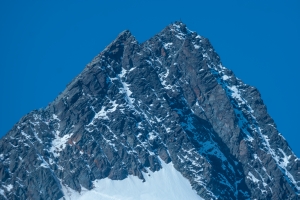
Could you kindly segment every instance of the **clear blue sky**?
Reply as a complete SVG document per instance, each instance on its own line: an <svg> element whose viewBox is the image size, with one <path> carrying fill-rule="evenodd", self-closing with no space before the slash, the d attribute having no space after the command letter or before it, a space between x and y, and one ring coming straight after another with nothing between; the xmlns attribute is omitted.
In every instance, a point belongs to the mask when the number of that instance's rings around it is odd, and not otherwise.
<svg viewBox="0 0 300 200"><path fill-rule="evenodd" d="M141 43L154 35L170 23L180 19L192 30L209 39L220 56L223 63L226 67L233 70L235 74L245 82L258 88L270 114L274 119L280 132L285 137L296 154L300 156L299 104L300 88L299 79L300 37L300 1L249 1L225 1L221 0L217 1L192 1L188 0L180 1L146 1L142 0L114 1L78 1L39 1L35 0L23 1L12 1L0 2L0 95L0 138L22 117L31 110L44 107L56 97L75 76L81 72L87 63L117 36L119 32L129 29Z"/></svg>

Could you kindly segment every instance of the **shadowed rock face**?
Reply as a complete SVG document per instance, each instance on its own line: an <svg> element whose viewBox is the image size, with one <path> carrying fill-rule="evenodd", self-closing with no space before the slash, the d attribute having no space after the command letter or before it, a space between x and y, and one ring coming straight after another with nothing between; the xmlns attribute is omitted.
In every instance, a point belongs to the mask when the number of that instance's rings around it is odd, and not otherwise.
<svg viewBox="0 0 300 200"><path fill-rule="evenodd" d="M123 32L85 67L82 73L78 75L56 99L44 109L33 111L22 118L0 141L0 199L59 199L63 197L62 187L67 186L79 192L84 188L93 189L93 180L107 178L120 181L130 175L144 179L142 172L161 170L161 160L167 163L173 162L175 168L190 181L192 186L203 199L299 199L300 187L300 162L276 128L274 121L269 115L257 89L245 84L220 63L220 59L207 39L187 29L185 25L179 22L175 22L147 41L140 45L128 30Z"/></svg>

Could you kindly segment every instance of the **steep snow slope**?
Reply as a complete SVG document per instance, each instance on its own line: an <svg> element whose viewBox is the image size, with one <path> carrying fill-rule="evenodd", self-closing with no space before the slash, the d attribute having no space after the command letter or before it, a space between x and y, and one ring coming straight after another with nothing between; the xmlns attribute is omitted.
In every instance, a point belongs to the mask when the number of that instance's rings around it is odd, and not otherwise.
<svg viewBox="0 0 300 200"><path fill-rule="evenodd" d="M94 187L92 190L82 190L80 194L70 188L64 187L65 196L67 200L94 200L98 199L105 200L164 200L168 199L172 200L179 199L198 200L203 199L198 196L195 190L193 190L188 180L181 175L174 167L172 163L166 164L161 159L162 169L156 172L152 172L151 170L148 170L148 173L143 173L145 178L145 182L144 182L136 177L131 175L127 178L121 181L119 180L112 180L108 178L93 181Z"/></svg>

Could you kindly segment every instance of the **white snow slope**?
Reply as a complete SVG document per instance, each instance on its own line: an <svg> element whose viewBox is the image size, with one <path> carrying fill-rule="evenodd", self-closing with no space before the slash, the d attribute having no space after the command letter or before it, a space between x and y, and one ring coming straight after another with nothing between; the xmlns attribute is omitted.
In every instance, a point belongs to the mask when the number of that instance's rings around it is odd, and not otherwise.
<svg viewBox="0 0 300 200"><path fill-rule="evenodd" d="M94 189L90 190L83 189L80 194L70 188L63 186L63 191L67 200L94 200L98 199L105 200L172 200L180 200L184 199L193 200L198 200L202 199L192 188L188 180L185 178L174 168L172 163L166 164L161 160L162 169L153 173L149 169L147 173L143 173L146 182L144 182L135 176L130 175L127 179L121 180L112 180L107 178L94 181Z"/></svg>

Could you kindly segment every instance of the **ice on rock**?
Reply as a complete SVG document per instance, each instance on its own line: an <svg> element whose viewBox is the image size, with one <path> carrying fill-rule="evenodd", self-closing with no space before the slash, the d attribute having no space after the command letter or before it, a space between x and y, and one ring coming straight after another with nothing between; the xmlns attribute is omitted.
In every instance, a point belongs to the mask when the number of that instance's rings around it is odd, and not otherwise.
<svg viewBox="0 0 300 200"><path fill-rule="evenodd" d="M54 114L52 115L53 119L60 121L61 120L57 117L58 116Z"/></svg>
<svg viewBox="0 0 300 200"><path fill-rule="evenodd" d="M260 181L250 172L248 172L248 174L247 178L251 180L252 182L257 183Z"/></svg>
<svg viewBox="0 0 300 200"><path fill-rule="evenodd" d="M3 187L9 192L13 189L13 185L11 184L10 184L6 186L4 184Z"/></svg>
<svg viewBox="0 0 300 200"><path fill-rule="evenodd" d="M57 157L61 154L60 153L66 146L67 141L70 139L73 134L74 133L71 133L67 134L62 137L59 136L59 131L55 131L55 138L52 142L52 145L50 149L50 153L51 151L55 157Z"/></svg>
<svg viewBox="0 0 300 200"><path fill-rule="evenodd" d="M222 78L224 81L230 79L230 76L224 75L223 74Z"/></svg>
<svg viewBox="0 0 300 200"><path fill-rule="evenodd" d="M196 49L199 49L201 47L198 45L194 45L195 50Z"/></svg>
<svg viewBox="0 0 300 200"><path fill-rule="evenodd" d="M165 44L164 45L165 50L166 49L170 49L173 44L174 43L167 43Z"/></svg>
<svg viewBox="0 0 300 200"><path fill-rule="evenodd" d="M0 195L1 195L6 199L7 199L5 195L4 190L0 189Z"/></svg>

